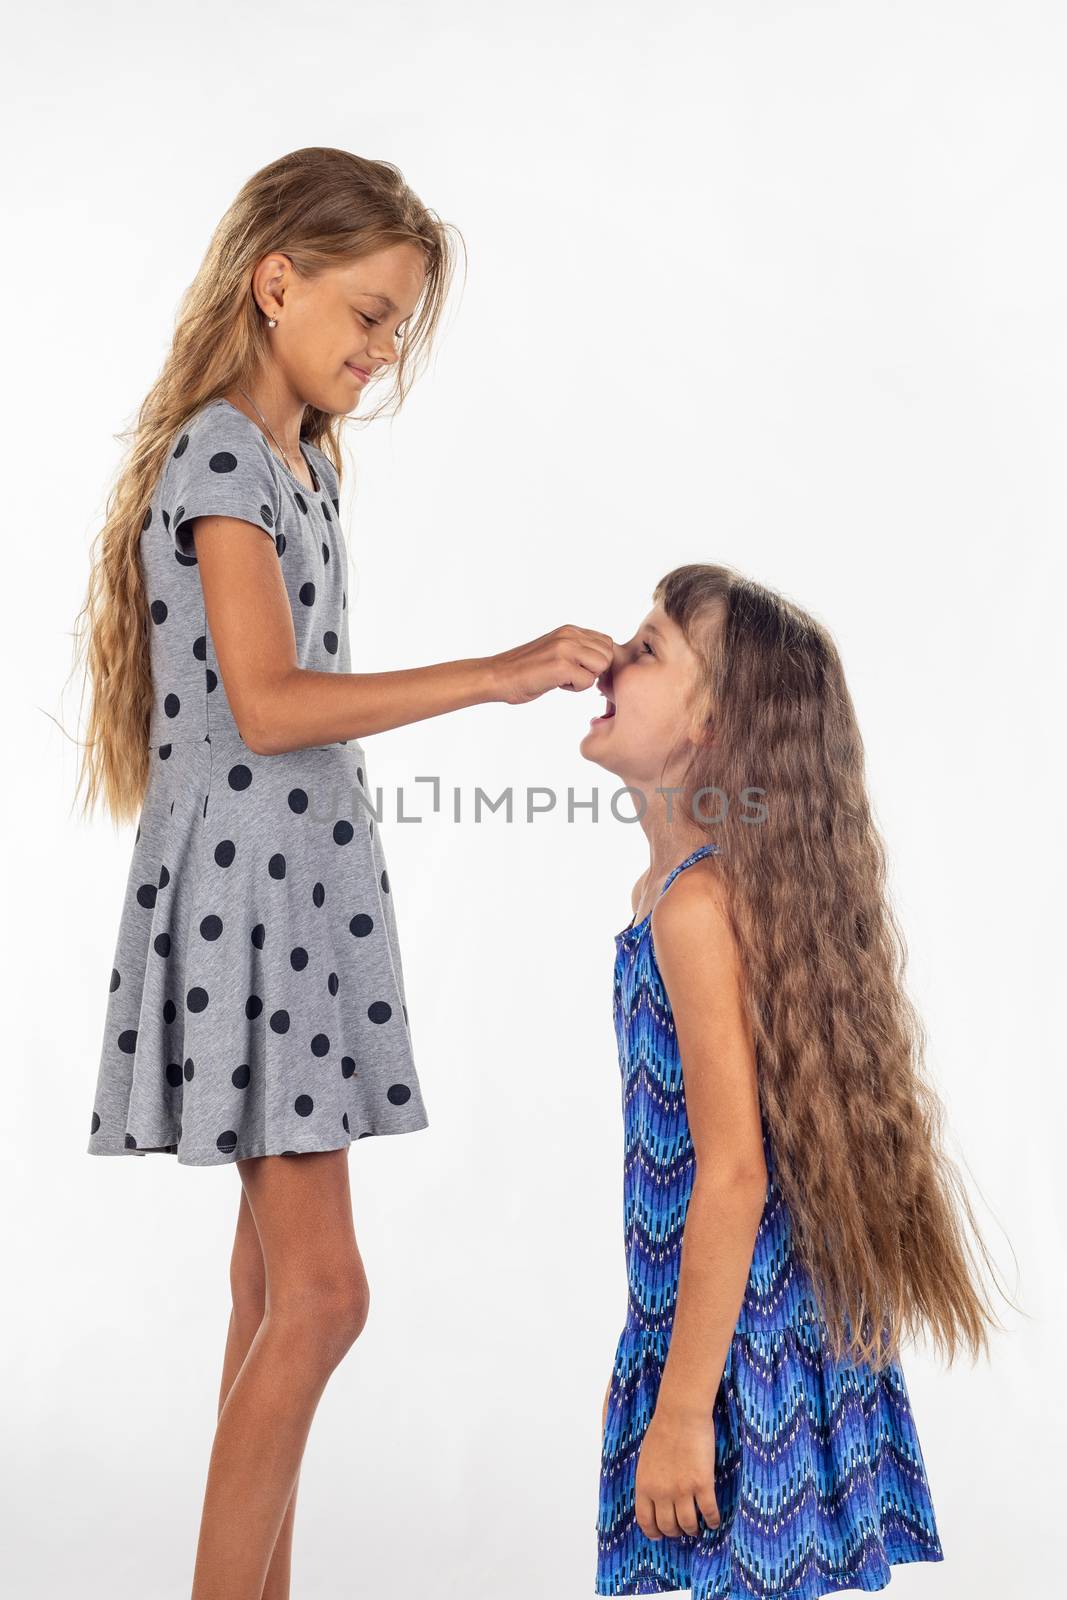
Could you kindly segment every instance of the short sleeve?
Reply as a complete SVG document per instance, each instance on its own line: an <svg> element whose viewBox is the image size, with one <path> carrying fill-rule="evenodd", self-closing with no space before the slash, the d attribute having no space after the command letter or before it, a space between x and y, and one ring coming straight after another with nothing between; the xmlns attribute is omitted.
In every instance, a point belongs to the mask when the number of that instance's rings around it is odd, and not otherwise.
<svg viewBox="0 0 1067 1600"><path fill-rule="evenodd" d="M281 509L280 489L269 446L256 425L228 404L214 403L195 415L176 440L165 468L162 495L163 518L179 555L196 558L191 525L196 517L214 515L237 518L256 525L274 540Z"/></svg>

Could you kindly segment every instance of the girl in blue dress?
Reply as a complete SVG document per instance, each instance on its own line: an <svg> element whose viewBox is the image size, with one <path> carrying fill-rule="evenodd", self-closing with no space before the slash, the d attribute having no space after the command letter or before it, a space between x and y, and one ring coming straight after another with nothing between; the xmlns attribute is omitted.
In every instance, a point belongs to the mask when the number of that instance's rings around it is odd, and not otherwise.
<svg viewBox="0 0 1067 1600"><path fill-rule="evenodd" d="M991 1264L957 1171L938 1145L940 1103L921 1073L923 1028L902 987L904 944L885 895L885 854L865 794L863 747L839 657L827 630L794 605L723 566L685 565L659 581L651 611L599 681L609 705L584 736L581 752L630 786L650 848L650 866L633 891L633 921L615 937L614 1018L622 1079L624 1239L629 1303L604 1402L595 1593L624 1596L690 1589L694 1600L806 1600L835 1591L883 1589L895 1564L944 1559L931 1493L900 1360L901 1341L924 1330L952 1360L959 1345L986 1350L991 1311L962 1223L970 1224L980 1256Z"/></svg>

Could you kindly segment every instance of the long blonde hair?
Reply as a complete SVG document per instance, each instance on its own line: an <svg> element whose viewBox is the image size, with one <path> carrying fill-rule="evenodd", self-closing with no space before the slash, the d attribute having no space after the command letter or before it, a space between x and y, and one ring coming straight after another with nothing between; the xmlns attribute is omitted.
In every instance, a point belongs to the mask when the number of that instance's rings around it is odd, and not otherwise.
<svg viewBox="0 0 1067 1600"><path fill-rule="evenodd" d="M724 888L744 973L760 1091L780 1188L791 1215L798 1252L811 1276L835 1351L880 1366L897 1352L901 1338L925 1331L952 1362L959 1344L988 1353L989 1303L977 1267L979 1256L996 1272L956 1166L941 1147L943 1107L922 1072L926 1030L904 990L905 942L886 895L886 852L872 817L865 785L863 745L837 649L827 630L800 608L724 566L693 564L674 569L660 580L653 595L702 659L698 702L710 740L698 746L683 785L686 806L722 850L711 859ZM765 791L758 826L737 799L752 789ZM721 792L714 821L704 790Z"/></svg>
<svg viewBox="0 0 1067 1600"><path fill-rule="evenodd" d="M194 412L235 385L247 384L269 351L263 321L250 288L253 269L264 255L276 249L289 256L297 273L305 277L400 243L415 243L424 253L426 279L423 294L402 341L392 384L380 405L359 420L372 421L391 403L397 412L430 351L453 273L452 227L420 203L395 165L332 148L312 147L293 151L259 170L245 183L218 224L198 272L181 300L171 347L160 374L140 407L135 426L116 437L133 440L107 501L104 523L94 541L86 600L75 623L75 666L84 659L92 689L77 788L85 788L84 812L91 812L99 797L116 821L133 820L143 803L149 770L148 733L152 697L147 609L137 544L170 441ZM301 438L322 449L342 476L341 418L309 406L302 421Z"/></svg>

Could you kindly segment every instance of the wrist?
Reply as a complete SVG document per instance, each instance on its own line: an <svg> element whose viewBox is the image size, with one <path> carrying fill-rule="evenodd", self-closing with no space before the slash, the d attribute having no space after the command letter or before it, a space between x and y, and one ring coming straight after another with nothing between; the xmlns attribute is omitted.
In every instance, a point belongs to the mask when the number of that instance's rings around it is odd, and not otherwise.
<svg viewBox="0 0 1067 1600"><path fill-rule="evenodd" d="M681 1429L695 1425L702 1426L712 1417L715 1396L703 1396L697 1389L680 1394L670 1386L661 1383L653 1413L662 1426Z"/></svg>
<svg viewBox="0 0 1067 1600"><path fill-rule="evenodd" d="M474 679L480 703L493 703L502 698L500 681L495 657L475 658L472 664L474 671Z"/></svg>

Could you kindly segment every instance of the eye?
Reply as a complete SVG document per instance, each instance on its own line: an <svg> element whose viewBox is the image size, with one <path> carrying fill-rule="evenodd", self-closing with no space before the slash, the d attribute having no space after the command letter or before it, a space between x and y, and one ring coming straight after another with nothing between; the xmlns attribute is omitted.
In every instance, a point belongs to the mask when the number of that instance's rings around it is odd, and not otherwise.
<svg viewBox="0 0 1067 1600"><path fill-rule="evenodd" d="M642 641L642 648L650 655L655 656L655 652L647 640Z"/></svg>
<svg viewBox="0 0 1067 1600"><path fill-rule="evenodd" d="M369 317L361 311L357 314L359 314L367 326L377 326L378 324L376 320Z"/></svg>

